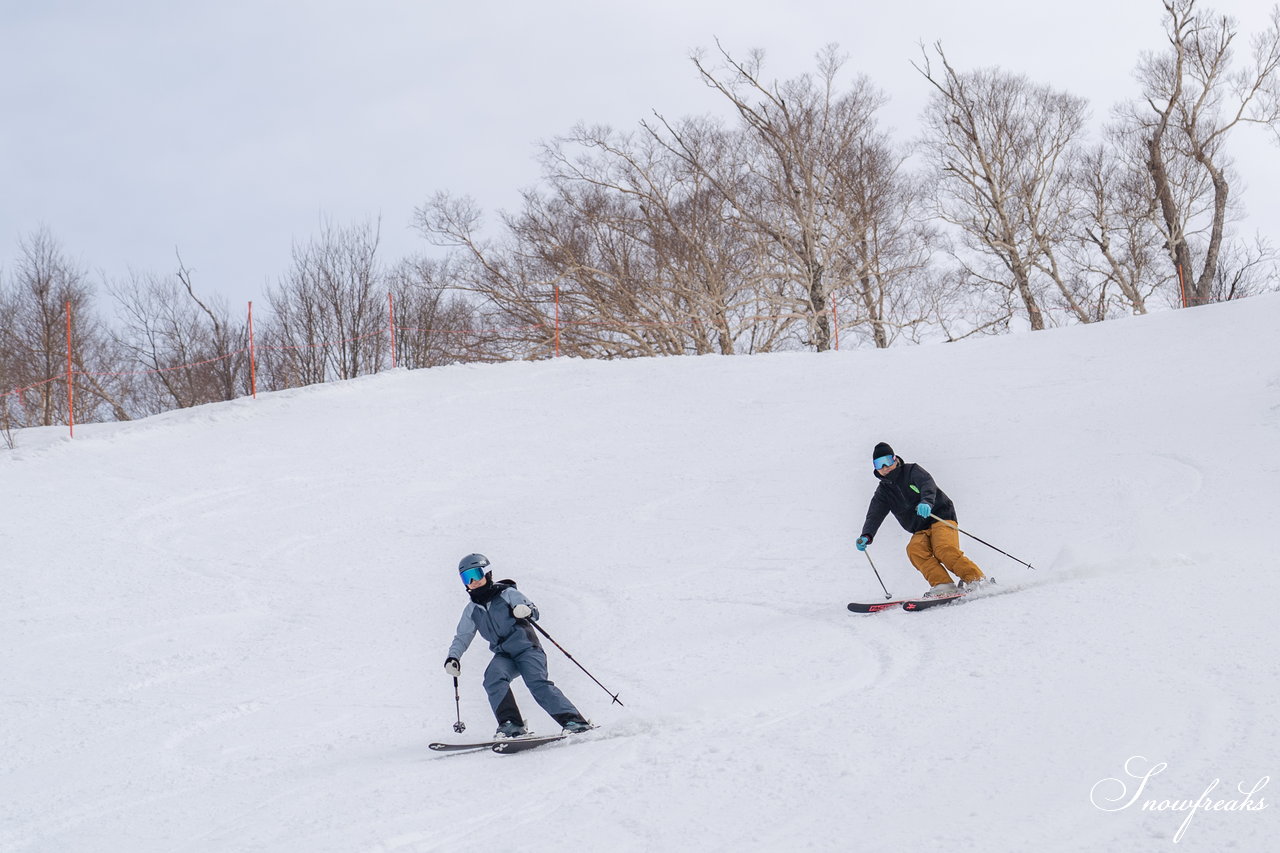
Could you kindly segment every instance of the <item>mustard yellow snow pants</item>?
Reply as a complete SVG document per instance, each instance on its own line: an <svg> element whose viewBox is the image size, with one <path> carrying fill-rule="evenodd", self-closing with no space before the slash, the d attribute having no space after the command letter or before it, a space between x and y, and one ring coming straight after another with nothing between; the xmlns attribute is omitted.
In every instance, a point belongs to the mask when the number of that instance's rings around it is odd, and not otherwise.
<svg viewBox="0 0 1280 853"><path fill-rule="evenodd" d="M946 521L936 521L928 528L913 534L906 549L909 560L932 586L952 582L949 571L963 581L972 582L984 577L982 570L964 554L959 545L958 530Z"/></svg>

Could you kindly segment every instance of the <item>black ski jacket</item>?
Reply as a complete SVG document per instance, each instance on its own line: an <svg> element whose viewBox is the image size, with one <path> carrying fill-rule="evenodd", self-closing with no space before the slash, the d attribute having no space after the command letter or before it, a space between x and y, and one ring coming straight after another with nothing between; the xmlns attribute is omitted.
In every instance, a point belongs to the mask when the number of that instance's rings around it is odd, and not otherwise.
<svg viewBox="0 0 1280 853"><path fill-rule="evenodd" d="M871 500L861 534L871 540L890 511L909 534L926 529L934 523L933 519L920 517L915 509L922 500L930 504L934 515L954 522L958 522L953 503L937 485L927 471L919 465L900 461L899 467L885 477L875 470L874 475L880 482Z"/></svg>

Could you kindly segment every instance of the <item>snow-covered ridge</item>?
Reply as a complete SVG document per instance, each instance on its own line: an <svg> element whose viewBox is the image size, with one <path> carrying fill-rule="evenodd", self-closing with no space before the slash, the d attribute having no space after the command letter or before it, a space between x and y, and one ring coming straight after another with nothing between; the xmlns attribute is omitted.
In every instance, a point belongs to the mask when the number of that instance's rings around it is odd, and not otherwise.
<svg viewBox="0 0 1280 853"><path fill-rule="evenodd" d="M1266 808L1191 812L1171 810L1142 809L1144 802L1195 800L1217 778L1222 801L1280 771L1279 675L1268 603L1277 591L1270 500L1280 469L1280 295L1053 332L887 351L596 362L568 360L398 372L163 415L143 422L17 433L17 450L0 453L7 522L0 531L5 607L0 619L0 767L7 794L0 816L0 851L913 850L1267 850L1278 829L1268 786L1251 795ZM552 647L551 676L601 728L586 740L514 756L433 756L425 743L455 737L452 684L440 667L465 598L453 567L469 551L483 551L541 607L543 626L627 704L621 709ZM928 468L957 503L962 527L1037 566L1034 573L970 541L967 553L1015 593L931 612L849 615L844 603L884 597L854 541L871 492L870 448L881 439ZM887 521L871 552L895 595L924 588L901 551L907 536ZM479 677L489 656L479 640L463 659L461 714L470 734L493 730ZM554 727L519 687L518 698L534 730Z"/></svg>

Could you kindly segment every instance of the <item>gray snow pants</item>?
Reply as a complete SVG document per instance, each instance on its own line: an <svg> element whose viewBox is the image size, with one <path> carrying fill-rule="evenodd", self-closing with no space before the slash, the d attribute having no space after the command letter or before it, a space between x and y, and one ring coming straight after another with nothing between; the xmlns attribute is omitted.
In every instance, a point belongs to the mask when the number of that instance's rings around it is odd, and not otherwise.
<svg viewBox="0 0 1280 853"><path fill-rule="evenodd" d="M486 669L483 684L498 722L524 722L510 687L510 682L517 676L523 677L526 686L539 706L562 725L572 720L584 719L575 707L549 678L546 655L541 648L532 647L514 656L496 654Z"/></svg>

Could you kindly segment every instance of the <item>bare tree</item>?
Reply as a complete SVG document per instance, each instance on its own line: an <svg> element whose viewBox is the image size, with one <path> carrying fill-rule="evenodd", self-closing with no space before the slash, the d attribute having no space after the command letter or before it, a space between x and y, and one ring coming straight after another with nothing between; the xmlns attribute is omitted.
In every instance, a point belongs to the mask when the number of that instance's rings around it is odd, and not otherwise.
<svg viewBox="0 0 1280 853"><path fill-rule="evenodd" d="M876 348L886 348L903 332L911 333L923 325L932 313L928 306L939 286L931 270L931 259L939 244L938 232L923 220L926 196L924 183L903 170L904 155L895 149L886 134L874 133L849 148L843 169L847 182L840 187L839 202L844 214L840 239L833 241L833 254L839 259L835 278L839 283L832 295L833 304L844 303L843 325L851 324L854 331L867 337Z"/></svg>
<svg viewBox="0 0 1280 853"><path fill-rule="evenodd" d="M12 413L10 407L20 405L19 394L21 383L14 342L8 331L15 326L16 307L10 298L4 283L3 270L0 270L0 435L6 447L12 449L14 445L11 430L15 426L21 426L23 420Z"/></svg>
<svg viewBox="0 0 1280 853"><path fill-rule="evenodd" d="M1016 293L1004 288L994 289L977 285L963 267L951 267L937 273L937 286L925 293L930 302L929 312L948 343L972 337L1005 334L1020 313Z"/></svg>
<svg viewBox="0 0 1280 853"><path fill-rule="evenodd" d="M1226 243L1218 259L1214 283L1210 295L1210 302L1220 302L1244 298L1265 292L1280 289L1280 256L1265 239L1259 236L1251 245L1237 239Z"/></svg>
<svg viewBox="0 0 1280 853"><path fill-rule="evenodd" d="M1163 241L1155 220L1156 203L1149 191L1149 177L1138 161L1121 155L1127 139L1116 135L1114 148L1100 145L1082 153L1073 176L1079 204L1067 250L1072 271L1071 282L1077 303L1085 307L1098 319L1105 319L1115 311L1144 314L1153 293L1169 284L1171 277L1160 263Z"/></svg>
<svg viewBox="0 0 1280 853"><path fill-rule="evenodd" d="M451 289L451 275L448 264L421 257L402 260L391 268L387 277L394 299L397 365L411 369L431 367L466 360L472 356L477 319L475 311L460 293Z"/></svg>
<svg viewBox="0 0 1280 853"><path fill-rule="evenodd" d="M7 449L13 449L15 445L11 431L13 424L13 420L9 410L9 393L5 393L0 399L0 439Z"/></svg>
<svg viewBox="0 0 1280 853"><path fill-rule="evenodd" d="M164 279L151 274L132 273L128 281L109 286L117 302L122 323L114 338L146 370L134 383L138 406L147 413L233 399L248 391L247 329L243 323L231 321L223 298L203 298L196 293L190 270L179 259L177 273Z"/></svg>
<svg viewBox="0 0 1280 853"><path fill-rule="evenodd" d="M18 259L11 277L3 332L11 385L35 387L20 398L27 412L23 425L49 425L67 421L66 388L53 380L66 374L66 303L79 304L88 298L84 273L69 261L50 232L43 228L20 240Z"/></svg>
<svg viewBox="0 0 1280 853"><path fill-rule="evenodd" d="M49 230L42 228L20 240L19 255L3 298L5 322L0 334L10 384L31 389L18 396L25 426L67 423L71 415L65 380L70 354L76 422L128 418L127 395L118 358L93 309L92 290L83 271L67 257ZM68 346L68 308L72 332Z"/></svg>
<svg viewBox="0 0 1280 853"><path fill-rule="evenodd" d="M761 297L762 269L754 244L733 221L733 212L705 176L648 134L631 136L603 127L580 127L544 149L545 174L555 196L530 204L517 226L530 245L555 245L557 249L537 254L565 284L572 313L616 318L616 323L585 321L571 325L571 345L617 350L616 354L732 353L772 349L790 321L768 318L770 304ZM712 122L691 122L687 136L704 158L732 157L733 141Z"/></svg>
<svg viewBox="0 0 1280 853"><path fill-rule="evenodd" d="M734 157L706 158L691 131L698 126L690 122L674 124L659 117L658 125L643 125L652 135L701 174L730 205L738 225L756 242L766 276L774 283L766 289L778 313L806 318L805 343L822 352L832 346L831 295L836 289L861 277L852 246L858 239L857 208L850 203L866 187L859 187L860 173L855 170L862 153L876 141L875 114L886 99L866 78L857 78L845 92L838 89L837 79L845 59L832 44L819 54L817 73L770 85L762 79L763 54L757 50L740 62L720 47L721 67L709 67L699 52L691 57L705 84L729 100L741 120L740 152Z"/></svg>
<svg viewBox="0 0 1280 853"><path fill-rule="evenodd" d="M633 200L582 182L560 181L553 184L550 195L526 194L522 214L508 221L526 264L558 286L560 349L567 354L609 358L648 355L675 355L685 351L685 338L679 306L662 298L658 259L637 232L641 220Z"/></svg>
<svg viewBox="0 0 1280 853"><path fill-rule="evenodd" d="M226 401L249 392L248 361L248 332L246 323L231 319L225 299L219 295L203 298L197 294L192 277L192 271L187 268L179 255L176 276L190 302L196 307L212 369L210 373L210 386L206 394L210 401Z"/></svg>
<svg viewBox="0 0 1280 853"><path fill-rule="evenodd" d="M1238 30L1235 20L1196 9L1196 0L1165 0L1165 28L1170 47L1166 51L1142 57L1137 72L1142 91L1141 102L1130 105L1123 115L1128 126L1144 143L1153 196L1158 205L1168 256L1181 283L1183 305L1198 305L1213 301L1221 280L1218 269L1231 212L1233 174L1226 144L1231 132L1241 125L1256 124L1280 132L1280 7L1273 7L1269 29L1255 38L1248 66L1233 71Z"/></svg>
<svg viewBox="0 0 1280 853"><path fill-rule="evenodd" d="M381 289L383 274L376 257L381 234L378 222L339 227L324 221L318 237L293 248L293 269L267 296L274 313L263 336L265 343L262 348L265 385L275 388L297 386L364 375L381 369L388 344L386 322L386 291Z"/></svg>
<svg viewBox="0 0 1280 853"><path fill-rule="evenodd" d="M482 213L472 199L441 192L436 194L415 211L415 225L429 241L452 250L450 279L452 286L475 297L475 331L462 342L473 359L481 361L541 357L553 354L555 342L555 277L548 278L542 265L522 251L508 221L506 234L501 242L481 237Z"/></svg>
<svg viewBox="0 0 1280 853"><path fill-rule="evenodd" d="M1046 328L1045 289L1049 287L1072 315L1083 322L1094 319L1069 288L1060 253L1072 219L1076 196L1070 180L1075 147L1086 117L1085 100L995 68L959 73L948 61L940 45L934 45L942 67L935 72L927 55L917 69L936 89L925 113L926 133L923 142L934 169L938 217L956 227L982 263L966 266L970 279L1014 294L1033 330Z"/></svg>
<svg viewBox="0 0 1280 853"><path fill-rule="evenodd" d="M457 284L479 297L478 307L505 335L513 356L533 357L554 351L603 358L674 354L756 352L799 345L828 349L833 342L831 316L838 300L844 302L843 320L883 347L901 330L921 323L923 307L910 293L925 284L931 232L921 221L919 185L902 172L903 157L875 127L873 115L884 99L862 78L847 93L835 90L842 59L831 46L820 57L818 74L771 86L759 82L760 54L744 65L723 52L725 68L712 70L693 57L705 82L730 98L743 121L731 131L704 117L642 125L643 133L632 135L584 125L544 147L544 188L526 193L521 212L503 217L504 234L494 241L479 237L480 213L469 200L439 194L417 211L415 222L429 240L451 248Z"/></svg>

